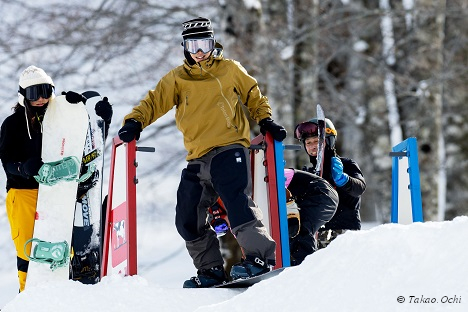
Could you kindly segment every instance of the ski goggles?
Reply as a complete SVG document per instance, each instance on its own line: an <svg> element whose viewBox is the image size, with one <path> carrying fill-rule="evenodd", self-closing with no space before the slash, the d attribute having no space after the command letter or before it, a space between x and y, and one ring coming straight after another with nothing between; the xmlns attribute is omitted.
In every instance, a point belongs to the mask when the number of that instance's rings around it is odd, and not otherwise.
<svg viewBox="0 0 468 312"><path fill-rule="evenodd" d="M184 42L184 49L188 52L192 54L196 54L200 49L203 53L208 53L214 49L215 42L215 38L201 38L199 39L185 39Z"/></svg>
<svg viewBox="0 0 468 312"><path fill-rule="evenodd" d="M34 85L27 87L24 90L21 86L19 89L19 93L23 95L27 100L32 101L36 101L40 98L42 97L42 98L46 99L50 98L53 92L54 88L51 84L36 84L38 85Z"/></svg>
<svg viewBox="0 0 468 312"><path fill-rule="evenodd" d="M309 137L319 136L318 135L318 125L314 123L310 122L304 122L297 125L294 133L294 137L299 140L303 140Z"/></svg>
<svg viewBox="0 0 468 312"><path fill-rule="evenodd" d="M319 136L318 135L318 125L314 123L307 121L308 122L304 122L297 125L294 133L294 137L299 140L304 140L309 137ZM325 130L326 135L335 135L336 137L336 130L326 127Z"/></svg>

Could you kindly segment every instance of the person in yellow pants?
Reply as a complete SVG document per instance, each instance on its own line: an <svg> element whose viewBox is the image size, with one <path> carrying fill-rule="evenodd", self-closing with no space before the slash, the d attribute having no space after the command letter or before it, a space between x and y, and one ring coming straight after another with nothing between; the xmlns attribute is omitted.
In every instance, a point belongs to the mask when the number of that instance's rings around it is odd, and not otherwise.
<svg viewBox="0 0 468 312"><path fill-rule="evenodd" d="M6 187L7 191L6 208L11 230L11 235L17 251L17 264L20 292L24 290L26 283L26 277L29 263L28 258L32 244L25 247L25 243L33 237L39 183L34 179L43 163L41 158L42 146L42 123L48 104L55 96L55 87L51 77L46 74L44 70L35 66L29 66L20 74L18 94L18 102L13 108L13 113L5 119L1 126L0 137L0 158L6 174ZM85 102L87 100L82 95L72 91L64 93L68 102L73 103ZM95 106L96 114L102 118L102 109L111 110L110 104L105 101L100 101Z"/></svg>
<svg viewBox="0 0 468 312"><path fill-rule="evenodd" d="M28 268L28 259L25 253L25 243L33 236L36 208L38 189L10 189L7 194L6 203L6 208L11 230L11 234L17 253L17 259L18 275L20 286L20 292L24 289L25 285L27 268ZM26 251L29 256L31 247L31 243L26 246Z"/></svg>
<svg viewBox="0 0 468 312"><path fill-rule="evenodd" d="M51 78L42 69L35 66L29 66L20 74L18 94L18 102L13 109L13 113L5 119L1 127L0 138L0 158L7 177L6 185L7 191L6 208L11 230L11 235L17 251L17 263L20 291L24 290L29 261L27 257L30 251L31 246L27 246L26 255L24 245L33 235L38 189L38 183L34 178L43 163L41 158L42 142L42 121L50 100L54 98L54 84Z"/></svg>

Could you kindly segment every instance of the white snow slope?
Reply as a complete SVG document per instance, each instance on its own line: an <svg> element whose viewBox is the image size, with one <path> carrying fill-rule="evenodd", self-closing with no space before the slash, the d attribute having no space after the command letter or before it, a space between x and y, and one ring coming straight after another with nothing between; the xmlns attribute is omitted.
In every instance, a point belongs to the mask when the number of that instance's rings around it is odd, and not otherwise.
<svg viewBox="0 0 468 312"><path fill-rule="evenodd" d="M140 262L148 264L137 276L127 277L116 276L106 277L98 285L85 285L71 281L41 285L7 299L8 303L2 308L2 312L59 311L77 312L88 311L110 311L114 312L141 311L306 311L340 312L345 311L371 312L388 311L468 311L468 252L466 245L468 238L468 217L462 216L451 221L418 223L408 225L388 224L377 226L367 230L346 233L339 237L326 248L308 257L301 266L290 268L275 277L259 283L245 291L230 289L182 289L181 284L195 271L179 237L167 227L166 235L158 235L159 246L139 251ZM172 260L149 263L151 256L162 254L157 248L173 253ZM3 285L4 271L0 271L2 283L0 294L4 302L6 289ZM155 239L152 235L141 235L140 240ZM16 285L16 280L9 285L9 294Z"/></svg>

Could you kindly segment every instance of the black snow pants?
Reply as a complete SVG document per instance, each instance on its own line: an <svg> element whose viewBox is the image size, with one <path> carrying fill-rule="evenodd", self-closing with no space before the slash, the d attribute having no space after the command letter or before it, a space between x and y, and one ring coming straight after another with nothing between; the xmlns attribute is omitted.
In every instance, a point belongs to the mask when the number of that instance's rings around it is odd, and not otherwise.
<svg viewBox="0 0 468 312"><path fill-rule="evenodd" d="M300 213L301 225L299 234L295 237L290 239L290 249L292 265L297 265L301 263L307 255L311 254L317 250L317 244L315 235L319 228L331 219L336 211L338 205L339 199L337 192L325 179L311 173L299 170L294 170L294 175L288 187L288 189L295 199L297 204L300 209Z"/></svg>
<svg viewBox="0 0 468 312"><path fill-rule="evenodd" d="M215 148L200 158L189 161L187 167L182 171L180 184L177 193L177 201L175 222L177 230L186 243L187 249L193 260L194 266L198 269L208 269L219 265L223 265L224 261L221 255L219 242L215 233L210 227L207 221L208 210L216 201L219 195L228 212L231 229L246 257L259 258L272 265L275 263L275 243L262 223L262 212L251 199L252 189L249 153L248 149L240 145L234 145Z"/></svg>

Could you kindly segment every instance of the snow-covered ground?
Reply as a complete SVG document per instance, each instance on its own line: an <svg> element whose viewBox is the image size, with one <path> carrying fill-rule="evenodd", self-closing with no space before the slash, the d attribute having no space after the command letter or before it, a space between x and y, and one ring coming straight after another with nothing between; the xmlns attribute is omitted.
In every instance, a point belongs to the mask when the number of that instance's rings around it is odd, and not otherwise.
<svg viewBox="0 0 468 312"><path fill-rule="evenodd" d="M175 172L169 176L165 171L148 173L146 169L149 164L162 162L168 156L166 146L177 144L179 149L183 149L181 136L157 136L160 141L146 140L145 131L138 146L156 146L156 153L139 153L138 183L138 276L124 278L116 276L104 278L102 282L92 286L70 281L57 284L47 284L18 293L18 284L16 274L16 257L5 210L4 199L0 201L0 273L0 307L2 311L28 312L53 311L113 311L217 311L256 311L260 309L272 311L369 312L392 311L468 311L468 252L465 246L468 239L468 217L459 217L453 221L423 223L407 225L366 225L366 229L358 232L348 232L341 236L328 247L307 258L301 266L292 268L245 291L229 289L182 289L184 280L194 275L195 271L184 245L174 226L174 203L180 172L186 163L182 158L180 165L170 169ZM127 109L114 110L116 120L121 120ZM110 133L115 136L120 123L116 121ZM4 185L5 176L2 170L0 174L0 185Z"/></svg>
<svg viewBox="0 0 468 312"><path fill-rule="evenodd" d="M354 311L365 312L390 311L468 311L468 251L465 244L468 239L468 217L462 216L451 221L418 223L408 225L390 224L381 225L357 232L348 232L338 238L328 247L307 258L302 265L288 269L277 276L262 282L244 291L231 289L185 289L181 287L184 280L195 273L190 260L185 250L183 242L170 224L154 226L154 222L143 222L139 229L139 276L127 277L114 276L105 278L98 285L86 285L71 281L44 285L28 289L17 296L13 251L4 247L13 243L4 240L5 222L0 223L1 232L0 305L2 312L59 311L77 312L88 311L231 311L320 311L333 312Z"/></svg>

